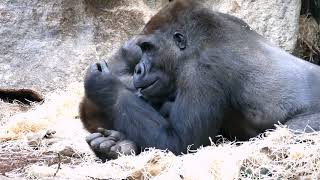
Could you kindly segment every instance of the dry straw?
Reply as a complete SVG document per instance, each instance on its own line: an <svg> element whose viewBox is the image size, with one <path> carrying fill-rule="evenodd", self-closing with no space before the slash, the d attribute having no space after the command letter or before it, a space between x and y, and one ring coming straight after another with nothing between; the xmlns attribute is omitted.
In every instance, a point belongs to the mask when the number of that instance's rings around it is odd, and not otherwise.
<svg viewBox="0 0 320 180"><path fill-rule="evenodd" d="M166 151L151 149L137 156L123 156L116 160L105 163L99 163L83 140L87 133L83 128L78 118L78 104L83 93L81 83L74 83L68 91L53 93L47 96L45 102L40 105L35 105L29 111L3 116L0 137L1 144L0 151L0 172L10 177L21 177L35 179L138 179L188 179L192 180L215 179L295 179L302 178L315 179L320 178L320 135L316 132L307 134L305 133L295 134L283 127L279 127L247 142L241 143L228 142L199 149L196 153L191 153L180 156L176 156Z"/></svg>

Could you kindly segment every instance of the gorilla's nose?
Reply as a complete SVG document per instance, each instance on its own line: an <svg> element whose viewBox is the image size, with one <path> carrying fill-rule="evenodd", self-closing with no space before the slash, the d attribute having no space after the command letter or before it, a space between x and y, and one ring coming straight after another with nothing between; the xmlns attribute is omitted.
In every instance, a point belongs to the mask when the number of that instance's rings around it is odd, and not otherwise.
<svg viewBox="0 0 320 180"><path fill-rule="evenodd" d="M145 63L140 63L136 65L134 72L134 78L137 79L141 79L145 76L146 72L146 68L144 64Z"/></svg>

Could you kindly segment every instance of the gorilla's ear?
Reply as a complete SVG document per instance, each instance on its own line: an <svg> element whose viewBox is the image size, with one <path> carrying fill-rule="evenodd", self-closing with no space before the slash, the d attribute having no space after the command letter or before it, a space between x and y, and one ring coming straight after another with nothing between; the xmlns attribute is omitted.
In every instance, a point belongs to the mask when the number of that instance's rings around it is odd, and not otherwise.
<svg viewBox="0 0 320 180"><path fill-rule="evenodd" d="M185 37L182 33L178 32L175 32L173 37L176 44L180 49L180 50L184 50L185 49L187 45L187 41Z"/></svg>

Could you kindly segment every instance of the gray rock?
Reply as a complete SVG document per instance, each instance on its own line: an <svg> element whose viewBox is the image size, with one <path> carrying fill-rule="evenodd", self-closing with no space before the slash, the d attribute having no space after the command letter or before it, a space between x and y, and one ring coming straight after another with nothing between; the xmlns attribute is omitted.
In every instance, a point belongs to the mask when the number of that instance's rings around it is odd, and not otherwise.
<svg viewBox="0 0 320 180"><path fill-rule="evenodd" d="M63 88L71 82L82 80L84 71L88 64L108 57L114 49L118 48L122 41L126 40L130 36L138 32L146 20L145 9L143 2L127 0L119 0L115 1L103 0L86 0L82 1L74 0L57 0L53 1L47 0L2 0L0 3L0 87L13 88L32 88L42 92L46 92L58 89Z"/></svg>
<svg viewBox="0 0 320 180"><path fill-rule="evenodd" d="M298 35L299 27L299 20L301 5L301 0L233 0L197 0L207 4L207 7L217 11L234 15L242 19L252 27L252 28L275 44L288 51L291 52L293 51L296 45ZM165 0L145 0L151 8L158 8L162 6L169 1Z"/></svg>
<svg viewBox="0 0 320 180"><path fill-rule="evenodd" d="M44 93L54 90L65 88L69 83L82 80L84 71L88 64L107 58L117 49L124 40L140 31L144 24L156 10L168 1L165 0L61 0L0 0L0 88L31 88ZM291 51L295 45L298 27L298 17L300 6L300 0L283 0L279 1L259 0L201 0L207 2L208 6L223 12L227 12L242 18L260 33L287 50Z"/></svg>
<svg viewBox="0 0 320 180"><path fill-rule="evenodd" d="M301 5L301 0L236 0L208 0L207 3L215 10L222 12L231 14L236 16L242 19L252 27L255 30L275 44L288 51L288 52L292 52L296 45L298 35L299 27L299 20Z"/></svg>

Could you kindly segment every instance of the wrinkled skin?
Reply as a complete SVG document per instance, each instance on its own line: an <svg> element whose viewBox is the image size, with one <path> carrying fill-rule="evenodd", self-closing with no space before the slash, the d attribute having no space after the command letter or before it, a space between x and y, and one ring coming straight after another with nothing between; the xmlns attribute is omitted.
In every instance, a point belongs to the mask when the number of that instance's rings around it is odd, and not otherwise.
<svg viewBox="0 0 320 180"><path fill-rule="evenodd" d="M241 140L246 140L274 127L279 122L297 130L304 130L307 125L316 130L320 130L320 67L294 57L276 47L252 30L246 23L235 17L206 9L195 1L187 0L176 0L171 2L149 21L141 34L128 42L135 44L141 49L141 55L134 69L133 76L133 84L151 104L140 98L103 64L93 65L89 68L85 80L85 96L106 114L112 114L113 130L123 133L120 142L126 139L135 144L138 150L148 147L155 147L161 149L167 149L177 154L187 151L188 144L195 148L209 144L209 137L214 137L219 134ZM173 97L165 117L153 106L153 102L164 104L169 97ZM106 155L110 153L109 148L104 148L104 144L109 142L105 139L93 144L99 148L91 148L95 151ZM89 142L90 146L98 138L91 138ZM110 134L102 134L107 138Z"/></svg>

